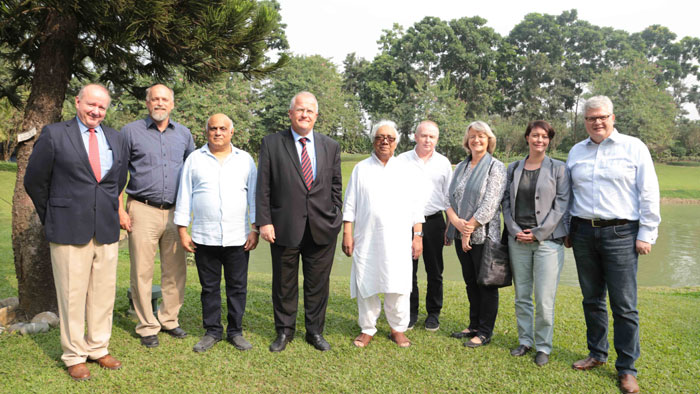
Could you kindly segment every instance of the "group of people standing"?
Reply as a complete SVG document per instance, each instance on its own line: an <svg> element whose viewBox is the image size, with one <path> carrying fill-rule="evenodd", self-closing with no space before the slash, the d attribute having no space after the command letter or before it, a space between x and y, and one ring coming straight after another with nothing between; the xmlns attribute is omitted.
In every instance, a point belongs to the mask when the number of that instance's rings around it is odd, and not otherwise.
<svg viewBox="0 0 700 394"><path fill-rule="evenodd" d="M125 125L120 133L101 124L110 103L109 91L101 85L88 84L76 96L76 118L44 127L31 155L24 181L49 240L60 315L62 358L72 379L83 380L91 377L85 361L94 361L106 369L120 369L121 363L108 352L116 283L117 252L120 226L129 233L132 296L138 322L135 329L143 346L157 348L159 331L180 339L188 336L177 320L184 298L186 272L185 251L194 253L201 286L202 318L205 334L192 350L203 353L223 339L220 286L223 267L228 316L225 338L240 351L253 347L243 336L242 321L246 303L248 257L261 238L269 243L272 260L272 300L276 337L268 349L273 352L283 351L296 333L299 263L302 259L306 342L322 352L332 348L323 336L331 271L338 233L343 229L342 250L353 258L350 295L357 300L360 332L352 344L366 348L375 335L383 293L385 315L391 328L389 338L401 348L412 345L405 333L416 325L419 311L418 260L422 253L427 277L425 330L438 331L442 300L443 247L454 242L469 300L468 326L451 337L469 339L463 344L474 349L491 342L498 309L498 289L477 283L486 239L501 242L500 215L502 209L512 266L519 345L510 354L521 357L536 347L535 364L547 364L552 348L555 296L566 247L573 246L582 292L590 355L572 366L583 371L605 363L608 358L606 292L613 311L618 374L623 392L638 392L634 362L639 356L639 323L636 301L637 255L649 253L660 221L658 183L648 149L640 140L616 132L612 104L606 96L592 97L583 107L589 137L572 148L566 164L545 155L555 131L546 121L531 121L525 132L529 155L507 166L492 156L497 140L487 123L477 120L468 126L462 142L468 157L453 170L449 160L435 150L440 135L437 123L423 120L415 130L415 149L394 157L400 136L393 121L381 121L372 128L373 153L354 167L343 202L339 143L313 130L319 109L315 95L303 91L292 98L288 113L292 127L262 138L257 168L250 154L232 146L233 121L224 114L211 115L206 124L207 144L196 150L190 130L169 118L174 105L174 92L160 83L147 89L148 117ZM160 252L162 303L156 313L150 303L156 251Z"/></svg>

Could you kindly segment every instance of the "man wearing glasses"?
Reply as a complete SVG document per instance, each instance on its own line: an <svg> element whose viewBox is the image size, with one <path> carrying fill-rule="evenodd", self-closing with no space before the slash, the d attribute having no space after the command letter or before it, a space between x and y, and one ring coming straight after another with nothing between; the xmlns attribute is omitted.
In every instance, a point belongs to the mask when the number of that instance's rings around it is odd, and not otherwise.
<svg viewBox="0 0 700 394"><path fill-rule="evenodd" d="M354 258L351 273L351 297L357 298L358 310L358 323L361 329L360 335L353 342L356 347L366 347L377 331L376 322L382 310L378 293L384 293L384 308L387 320L391 328L390 339L404 349L412 344L404 334L409 325L412 266L409 262L411 258L418 259L422 251L424 198L415 191L415 172L410 164L404 160L393 157L399 138L395 123L381 120L372 130L374 151L370 157L358 163L354 168L347 187L344 209L343 253ZM407 230L413 227L413 240Z"/></svg>
<svg viewBox="0 0 700 394"><path fill-rule="evenodd" d="M618 132L614 127L615 117L611 100L605 96L594 96L584 104L585 126L590 137L575 145L569 153L567 165L571 173L572 196L570 232L565 243L573 248L583 300L583 306L587 329L588 357L573 364L573 369L586 370L605 364L608 357L608 316L606 306L606 290L609 294L614 321L614 345L617 355L616 366L621 392L636 393L639 389L636 379L637 371L634 364L640 353L636 274L639 254L648 254L657 237L660 220L659 207L659 186L652 159L648 149L641 140Z"/></svg>
<svg viewBox="0 0 700 394"><path fill-rule="evenodd" d="M303 260L306 341L320 351L330 350L330 344L322 337L329 291L329 278L336 246L337 235L342 223L342 182L339 144L327 136L312 131L318 115L318 103L314 95L308 92L300 92L292 99L288 113L292 128L262 138L259 159L256 199L256 223L260 229L260 237L269 242L273 269L272 297L277 338L270 346L270 352L282 352L295 335L298 302L298 268L300 255Z"/></svg>

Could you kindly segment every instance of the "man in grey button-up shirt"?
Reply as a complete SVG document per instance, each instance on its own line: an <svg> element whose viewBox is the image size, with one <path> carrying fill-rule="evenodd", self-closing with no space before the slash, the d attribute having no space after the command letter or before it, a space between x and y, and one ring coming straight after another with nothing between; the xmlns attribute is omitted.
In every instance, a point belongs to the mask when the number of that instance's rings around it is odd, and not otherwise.
<svg viewBox="0 0 700 394"><path fill-rule="evenodd" d="M126 190L128 196L126 212L120 199L119 215L121 227L129 232L129 246L131 265L131 289L134 308L139 321L135 329L141 337L141 343L147 347L155 347L159 345L157 333L162 330L176 338L184 338L187 334L179 327L178 314L184 300L186 269L185 252L180 244L177 228L173 221L174 210L181 169L186 158L196 148L189 128L171 120L169 116L174 106L174 94L168 87L158 84L147 89L146 104L150 116L123 126L121 131L125 134L129 155L129 166L130 178ZM152 286L155 252L160 249L162 299L157 320L151 305Z"/></svg>

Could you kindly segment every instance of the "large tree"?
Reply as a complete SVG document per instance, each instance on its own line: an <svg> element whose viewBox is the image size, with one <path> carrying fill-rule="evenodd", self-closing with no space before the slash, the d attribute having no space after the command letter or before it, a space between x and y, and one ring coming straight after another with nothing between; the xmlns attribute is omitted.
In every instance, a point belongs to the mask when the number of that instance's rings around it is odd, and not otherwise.
<svg viewBox="0 0 700 394"><path fill-rule="evenodd" d="M0 4L0 44L6 44L7 51L0 52L4 59L13 66L11 83L3 84L0 94L17 101L16 89L21 86L29 87L30 93L25 108L21 131L37 135L43 126L59 120L69 81L74 76L81 80L98 80L117 90L126 89L141 98L145 87L137 84L137 77L144 74L155 80L166 81L175 68L182 68L186 79L198 82L208 81L222 72L240 72L249 77L261 76L281 66L287 59L283 54L276 63L271 63L265 53L274 48L282 49L286 43L275 1L258 2L249 0L130 0L108 1L66 0L3 0ZM46 310L57 310L47 243L34 208L23 187L26 165L36 137L20 142L17 155L18 166L16 187L13 199L13 246L21 308L29 315Z"/></svg>
<svg viewBox="0 0 700 394"><path fill-rule="evenodd" d="M271 74L270 78L261 95L258 114L261 122L253 133L250 148L253 152L258 152L260 139L267 134L274 133L289 127L288 111L292 97L300 91L309 91L316 96L319 106L319 115L313 131L330 136L340 143L342 151L347 152L357 151L364 147L366 139L362 133L362 117L356 97L345 91L342 76L331 61L318 55L312 56L293 56L286 67Z"/></svg>
<svg viewBox="0 0 700 394"><path fill-rule="evenodd" d="M679 111L672 96L667 90L665 84L657 82L663 70L658 66L643 59L639 59L627 66L602 73L591 82L591 92L596 95L600 94L609 96L614 105L615 121L615 127L622 133L636 136L646 143L655 159L666 158L670 153L667 149L673 145L675 126L675 120Z"/></svg>

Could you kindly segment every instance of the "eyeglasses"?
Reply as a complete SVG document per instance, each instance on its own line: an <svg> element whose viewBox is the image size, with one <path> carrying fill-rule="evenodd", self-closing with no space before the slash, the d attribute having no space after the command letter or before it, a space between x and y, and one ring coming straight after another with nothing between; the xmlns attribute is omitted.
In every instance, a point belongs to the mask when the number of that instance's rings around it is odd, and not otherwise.
<svg viewBox="0 0 700 394"><path fill-rule="evenodd" d="M590 123L595 123L598 121L604 122L608 120L611 116L611 114L607 114L609 115L597 116L585 117L585 120Z"/></svg>
<svg viewBox="0 0 700 394"><path fill-rule="evenodd" d="M396 138L391 136L385 135L376 135L374 139L375 142L382 142L385 140L389 143L393 143L396 139Z"/></svg>

